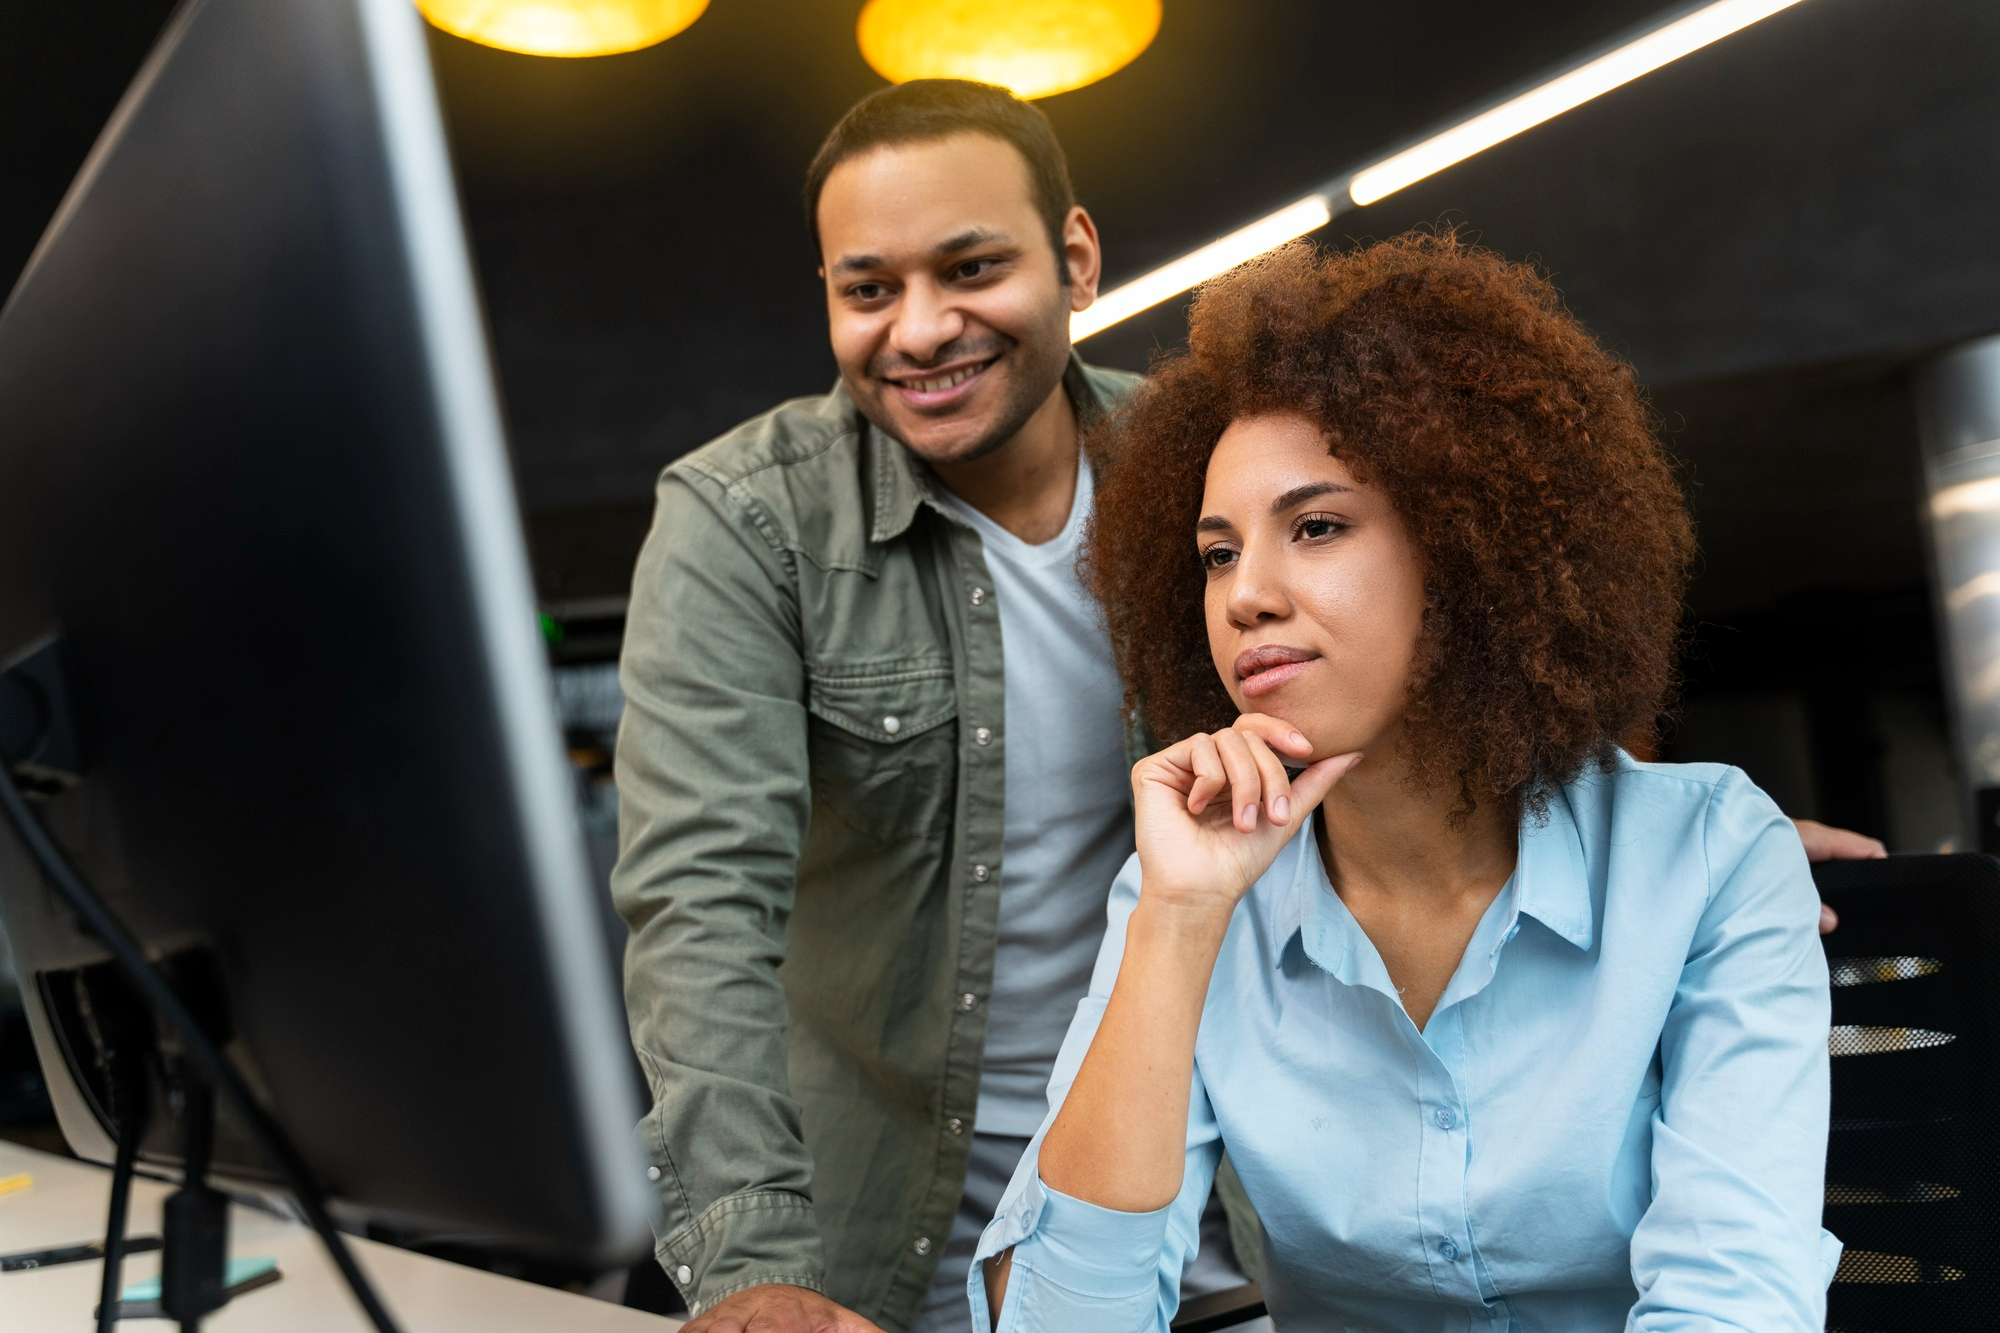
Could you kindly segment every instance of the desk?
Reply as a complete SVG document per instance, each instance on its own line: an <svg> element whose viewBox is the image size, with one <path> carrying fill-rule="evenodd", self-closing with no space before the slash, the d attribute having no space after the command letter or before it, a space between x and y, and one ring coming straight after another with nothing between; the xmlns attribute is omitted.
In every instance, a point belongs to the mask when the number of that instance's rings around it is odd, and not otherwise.
<svg viewBox="0 0 2000 1333"><path fill-rule="evenodd" d="M671 1333L679 1322L442 1261L350 1236L347 1240L404 1333L552 1333ZM369 1327L312 1230L254 1209L234 1207L231 1216L231 1255L275 1257L285 1277L272 1286L246 1293L203 1323L215 1333L368 1333ZM27 1171L35 1180L31 1188L0 1196L0 1253L100 1240L108 1207L109 1170L0 1141L0 1178ZM102 1275L101 1262L91 1261L33 1271L0 1273L0 1327L8 1333L88 1333ZM161 1203L173 1187L141 1177L134 1184L128 1233L159 1235ZM122 1269L126 1283L157 1276L159 1254L129 1255ZM136 1333L170 1328L165 1321L124 1321Z"/></svg>

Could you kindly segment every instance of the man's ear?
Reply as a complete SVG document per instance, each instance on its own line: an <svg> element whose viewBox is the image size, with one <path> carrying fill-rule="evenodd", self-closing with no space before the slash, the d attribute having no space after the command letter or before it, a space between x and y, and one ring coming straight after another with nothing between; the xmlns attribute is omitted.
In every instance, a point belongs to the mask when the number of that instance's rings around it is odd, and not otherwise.
<svg viewBox="0 0 2000 1333"><path fill-rule="evenodd" d="M1095 301L1102 268L1101 246L1094 221L1082 206L1073 206L1065 219L1063 231L1064 247L1063 259L1069 269L1072 311L1082 311Z"/></svg>

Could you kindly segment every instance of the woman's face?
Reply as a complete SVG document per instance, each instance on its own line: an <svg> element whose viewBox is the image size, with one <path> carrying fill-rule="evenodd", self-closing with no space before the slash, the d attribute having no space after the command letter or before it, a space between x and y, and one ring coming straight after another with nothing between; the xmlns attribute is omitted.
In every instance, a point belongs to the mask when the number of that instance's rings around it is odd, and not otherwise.
<svg viewBox="0 0 2000 1333"><path fill-rule="evenodd" d="M1401 723L1425 602L1422 561L1386 496L1331 456L1317 427L1300 415L1277 414L1237 419L1223 432L1209 463L1196 541L1206 573L1205 609L1212 659L1238 709L1272 715L1298 727L1313 744L1313 760L1355 750L1374 752L1393 742Z"/></svg>

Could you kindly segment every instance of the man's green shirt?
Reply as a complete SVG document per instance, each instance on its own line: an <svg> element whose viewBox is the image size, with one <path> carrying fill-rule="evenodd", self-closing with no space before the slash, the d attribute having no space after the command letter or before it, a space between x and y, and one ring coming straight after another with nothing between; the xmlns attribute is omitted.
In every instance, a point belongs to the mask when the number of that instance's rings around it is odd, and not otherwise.
<svg viewBox="0 0 2000 1333"><path fill-rule="evenodd" d="M908 1327L928 1287L963 1190L992 989L1003 839L1006 735L1001 627L978 535L941 505L937 480L904 446L869 424L839 386L823 397L791 401L673 463L659 480L655 521L636 569L621 671L627 706L617 751L622 851L613 892L630 929L625 985L632 1036L655 1102L641 1129L660 1188L657 1256L698 1312L751 1285L783 1282L817 1289L890 1329ZM1073 357L1064 384L1086 424L1131 392L1139 377L1090 367Z"/></svg>

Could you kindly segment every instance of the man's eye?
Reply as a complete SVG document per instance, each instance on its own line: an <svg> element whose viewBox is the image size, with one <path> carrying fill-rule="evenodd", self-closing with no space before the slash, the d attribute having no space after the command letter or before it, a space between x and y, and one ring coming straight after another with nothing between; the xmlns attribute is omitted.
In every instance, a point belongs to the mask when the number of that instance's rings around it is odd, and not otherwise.
<svg viewBox="0 0 2000 1333"><path fill-rule="evenodd" d="M886 294L886 289L881 284L865 283L848 288L849 297L858 301L869 302L879 299Z"/></svg>
<svg viewBox="0 0 2000 1333"><path fill-rule="evenodd" d="M994 263L992 259L983 258L964 262L954 269L954 276L961 280L973 279L981 276L991 269Z"/></svg>

